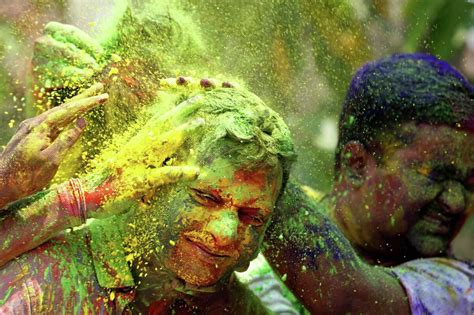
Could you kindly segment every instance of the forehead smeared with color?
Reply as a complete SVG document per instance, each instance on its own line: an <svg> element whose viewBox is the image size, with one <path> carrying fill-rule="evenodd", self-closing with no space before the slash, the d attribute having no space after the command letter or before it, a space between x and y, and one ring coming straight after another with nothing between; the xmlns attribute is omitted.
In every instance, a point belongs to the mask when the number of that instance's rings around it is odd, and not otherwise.
<svg viewBox="0 0 474 315"><path fill-rule="evenodd" d="M339 160L339 153L345 143L352 140L356 140L367 145L377 138L381 133L393 131L402 125L409 122L443 125L470 130L474 130L474 87L455 69L447 63L433 56L424 54L400 54L378 60L364 65L354 76L346 96L339 124L340 134L337 157Z"/></svg>

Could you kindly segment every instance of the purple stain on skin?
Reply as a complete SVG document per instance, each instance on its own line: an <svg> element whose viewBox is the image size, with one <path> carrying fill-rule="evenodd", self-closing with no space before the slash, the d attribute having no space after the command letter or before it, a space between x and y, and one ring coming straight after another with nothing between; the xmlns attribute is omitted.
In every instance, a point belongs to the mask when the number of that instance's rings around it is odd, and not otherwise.
<svg viewBox="0 0 474 315"><path fill-rule="evenodd" d="M77 119L76 122L77 127L81 128L79 129L84 129L87 125L87 121L82 117L81 117Z"/></svg>
<svg viewBox="0 0 474 315"><path fill-rule="evenodd" d="M209 79L201 79L200 84L202 88L208 89L214 87L212 83Z"/></svg>
<svg viewBox="0 0 474 315"><path fill-rule="evenodd" d="M314 235L314 239L319 241L315 245L315 249L330 255L335 261L348 260L353 259L353 255L350 254L351 252L347 250L345 246L341 246L341 241L342 235L340 235L340 231L335 227L333 223L326 219L325 219L320 226L310 225L305 225L306 231Z"/></svg>
<svg viewBox="0 0 474 315"><path fill-rule="evenodd" d="M182 76L181 76L177 78L176 83L179 85L186 85L188 83L186 79Z"/></svg>
<svg viewBox="0 0 474 315"><path fill-rule="evenodd" d="M349 261L355 258L352 252L347 250L347 244L344 244L343 237L331 221L327 220L321 224L315 224L305 223L303 230L305 233L305 240L311 240L311 245L307 244L304 246L299 246L297 243L292 246L294 253L298 260L307 262L308 266L316 270L318 267L318 262L317 260L320 255L327 255L335 261Z"/></svg>

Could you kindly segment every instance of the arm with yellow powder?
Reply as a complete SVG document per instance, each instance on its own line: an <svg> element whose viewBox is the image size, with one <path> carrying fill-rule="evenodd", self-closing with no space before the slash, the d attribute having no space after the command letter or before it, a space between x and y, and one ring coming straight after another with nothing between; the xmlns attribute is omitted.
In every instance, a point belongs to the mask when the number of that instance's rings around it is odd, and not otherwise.
<svg viewBox="0 0 474 315"><path fill-rule="evenodd" d="M0 222L0 265L41 244L65 229L83 224L87 218L99 218L127 211L139 202L144 195L160 186L183 180L195 179L198 175L198 169L194 167L178 165L171 166L164 163L185 141L190 134L202 125L202 121L193 121L184 123L173 128L169 121L174 115L179 115L190 110L189 106L179 107L168 115L152 118L149 125L145 125L134 137L127 142L127 146L114 155L114 159L108 167L96 170L80 179L71 179L46 191L41 192L31 197L18 201L8 208ZM161 132L163 124L174 129L167 132ZM151 132L157 132L156 137L150 137Z"/></svg>
<svg viewBox="0 0 474 315"><path fill-rule="evenodd" d="M136 185L131 196L131 187L127 188L129 197L125 197L122 191L124 184L122 180L113 176L109 177L98 186L88 184L88 179L73 179L32 196L18 201L10 205L5 214L0 219L0 266L23 253L40 245L65 229L82 225L89 218L105 217L128 210L138 203L140 196L146 194L148 189L180 180L193 179L197 176L197 169L190 167L171 166L153 170L149 170L145 173L135 176L133 180Z"/></svg>

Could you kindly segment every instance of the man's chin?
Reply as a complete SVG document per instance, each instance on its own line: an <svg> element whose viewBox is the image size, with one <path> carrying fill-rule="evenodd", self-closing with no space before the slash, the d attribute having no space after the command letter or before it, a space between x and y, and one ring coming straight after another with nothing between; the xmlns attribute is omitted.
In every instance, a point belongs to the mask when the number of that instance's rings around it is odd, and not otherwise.
<svg viewBox="0 0 474 315"><path fill-rule="evenodd" d="M449 245L449 241L442 237L435 235L409 235L409 241L416 253L420 257L427 257L442 256L446 255L447 250Z"/></svg>
<svg viewBox="0 0 474 315"><path fill-rule="evenodd" d="M224 264L213 264L213 265L199 261L193 257L177 257L175 256L165 263L166 267L179 278L191 285L198 287L206 287L215 285L220 282L225 280L231 272L228 272L229 268Z"/></svg>
<svg viewBox="0 0 474 315"><path fill-rule="evenodd" d="M194 286L199 287L206 287L213 286L221 280L221 277L216 275L209 272L205 272L205 270L198 271L184 270L180 269L175 271L175 275L187 283Z"/></svg>
<svg viewBox="0 0 474 315"><path fill-rule="evenodd" d="M447 225L440 222L429 220L420 220L413 226L412 226L407 235L408 242L414 250L417 257L426 257L441 256L445 255L449 247L450 241L452 238L452 229Z"/></svg>

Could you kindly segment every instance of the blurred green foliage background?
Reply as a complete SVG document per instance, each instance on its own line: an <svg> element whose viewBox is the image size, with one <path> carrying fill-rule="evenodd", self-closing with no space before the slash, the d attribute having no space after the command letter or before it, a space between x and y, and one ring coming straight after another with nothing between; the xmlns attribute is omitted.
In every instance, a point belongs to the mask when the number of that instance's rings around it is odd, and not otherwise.
<svg viewBox="0 0 474 315"><path fill-rule="evenodd" d="M337 139L337 122L345 91L355 70L367 61L393 53L422 51L432 53L456 66L472 82L474 78L474 1L458 0L273 0L250 1L221 0L169 0L169 7L178 7L196 23L200 30L209 66L206 74L241 79L254 92L280 112L293 131L299 155L293 174L304 183L324 192L330 190L333 174L333 153ZM0 145L7 142L21 120L33 114L25 110L25 93L33 42L40 34L46 22L53 20L75 25L98 37L107 29L104 25L120 10L124 10L124 0L18 0L7 4L0 4ZM459 243L458 248L470 248L474 234L473 219ZM129 0L137 5L138 0Z"/></svg>

